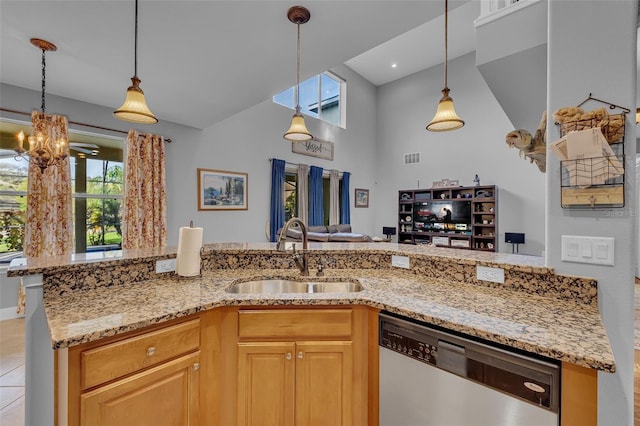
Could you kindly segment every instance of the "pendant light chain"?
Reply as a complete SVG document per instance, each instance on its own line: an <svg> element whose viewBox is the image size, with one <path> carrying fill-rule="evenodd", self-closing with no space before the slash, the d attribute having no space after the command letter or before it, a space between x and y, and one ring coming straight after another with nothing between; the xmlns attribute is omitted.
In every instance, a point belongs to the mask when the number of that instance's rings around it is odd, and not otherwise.
<svg viewBox="0 0 640 426"><path fill-rule="evenodd" d="M45 49L42 49L41 69L42 73L41 88L41 110L44 115L45 112L45 82L46 68L45 53Z"/></svg>

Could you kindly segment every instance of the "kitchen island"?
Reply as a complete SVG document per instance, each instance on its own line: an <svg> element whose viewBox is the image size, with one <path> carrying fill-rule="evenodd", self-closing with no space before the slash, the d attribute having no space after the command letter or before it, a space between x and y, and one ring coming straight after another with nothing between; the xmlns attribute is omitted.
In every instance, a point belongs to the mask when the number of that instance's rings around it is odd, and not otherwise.
<svg viewBox="0 0 640 426"><path fill-rule="evenodd" d="M112 344L147 331L158 331L167 325L183 327L195 318L201 323L200 344L186 355L199 354L198 364L203 376L214 375L214 367L229 367L231 358L220 348L230 341L236 346L243 339L224 335L236 333L238 312L244 309L299 309L350 309L353 313L353 356L368 370L358 372L367 378L359 391L368 394L368 405L375 405L376 369L377 331L375 317L380 309L518 351L526 352L561 362L563 367L563 424L567 423L572 402L564 400L572 374L595 384L596 370L615 372L615 362L597 306L597 283L592 279L557 275L534 257L381 243L369 244L310 244L309 256L313 280L352 280L361 284L363 291L350 293L278 294L235 294L224 291L236 282L267 278L301 279L290 254L276 251L271 243L219 243L205 246L201 276L190 278L178 277L171 273L155 273L155 261L175 257L175 251L121 252L110 258L94 259L82 256L72 259L27 259L24 265L10 268L10 275L43 274L43 306L60 377L61 363L72 372L75 353L81 348L91 351L106 342ZM224 393L210 386L223 387L229 383L215 377L211 384L199 379L200 406ZM505 278L504 285L477 280L477 265L503 268ZM586 392L594 399L590 400L581 393L575 413L590 408L595 413L595 392ZM376 408L364 407L352 417L365 424L376 416ZM394 255L408 260L408 269L391 266ZM215 424L214 416L199 411L200 424ZM72 418L81 404L70 399L67 408ZM324 277L313 277L319 259L324 266ZM94 384L87 383L78 387L92 391ZM74 386L72 378L67 384L71 390Z"/></svg>

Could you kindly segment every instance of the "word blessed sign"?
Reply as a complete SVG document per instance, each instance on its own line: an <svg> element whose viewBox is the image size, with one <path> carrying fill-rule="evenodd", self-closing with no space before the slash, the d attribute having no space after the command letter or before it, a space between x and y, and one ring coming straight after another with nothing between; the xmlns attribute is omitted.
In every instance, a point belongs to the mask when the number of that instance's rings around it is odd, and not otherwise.
<svg viewBox="0 0 640 426"><path fill-rule="evenodd" d="M292 142L292 152L305 155L326 159L333 161L334 157L334 146L333 142L325 141L317 139L312 139L305 142Z"/></svg>

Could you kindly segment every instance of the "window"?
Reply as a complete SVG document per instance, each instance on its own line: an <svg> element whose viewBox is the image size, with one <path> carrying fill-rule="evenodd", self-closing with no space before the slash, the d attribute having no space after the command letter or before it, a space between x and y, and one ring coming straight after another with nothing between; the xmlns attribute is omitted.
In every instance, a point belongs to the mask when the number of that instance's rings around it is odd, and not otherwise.
<svg viewBox="0 0 640 426"><path fill-rule="evenodd" d="M346 82L337 76L329 72L324 72L308 79L300 83L300 99L301 113L344 128L346 125L346 110L345 106L346 90ZM295 86L279 93L273 97L273 102L295 110Z"/></svg>
<svg viewBox="0 0 640 426"><path fill-rule="evenodd" d="M298 216L298 204L297 181L297 172L285 172L285 222L289 220L291 217ZM323 216L324 224L328 226L329 224L330 208L330 178L327 176L323 176ZM340 179L339 185L339 202L342 202L342 179Z"/></svg>
<svg viewBox="0 0 640 426"><path fill-rule="evenodd" d="M122 238L121 227L123 196L123 140L119 138L70 133L70 158L73 204L73 220L75 253L104 250L119 249ZM21 159L16 159L14 149L17 143L15 136L22 128L28 134L31 130L29 123L0 122L0 263L22 256L26 210L26 200L28 163Z"/></svg>

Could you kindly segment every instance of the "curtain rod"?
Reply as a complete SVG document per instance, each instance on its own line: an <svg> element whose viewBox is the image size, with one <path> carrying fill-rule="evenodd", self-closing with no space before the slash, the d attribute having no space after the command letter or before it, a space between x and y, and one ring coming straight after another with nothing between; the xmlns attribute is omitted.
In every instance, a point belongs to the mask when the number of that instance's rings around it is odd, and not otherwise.
<svg viewBox="0 0 640 426"><path fill-rule="evenodd" d="M286 165L296 166L296 167L300 165L297 163L292 163L285 160L284 159ZM334 169L329 169L323 168L323 174L325 171L336 170ZM270 162L275 158L268 158L268 162L269 160ZM343 172L340 172L339 170L339 172L341 176ZM317 166L315 167L319 167L321 166ZM311 166L313 165L308 165Z"/></svg>
<svg viewBox="0 0 640 426"><path fill-rule="evenodd" d="M125 134L128 134L128 131L122 131L122 130L105 127L84 123L72 121L68 120L68 123L96 129ZM0 107L0 111L3 111L20 115L31 116L31 113ZM170 143L172 142L172 138L164 138L164 142Z"/></svg>

